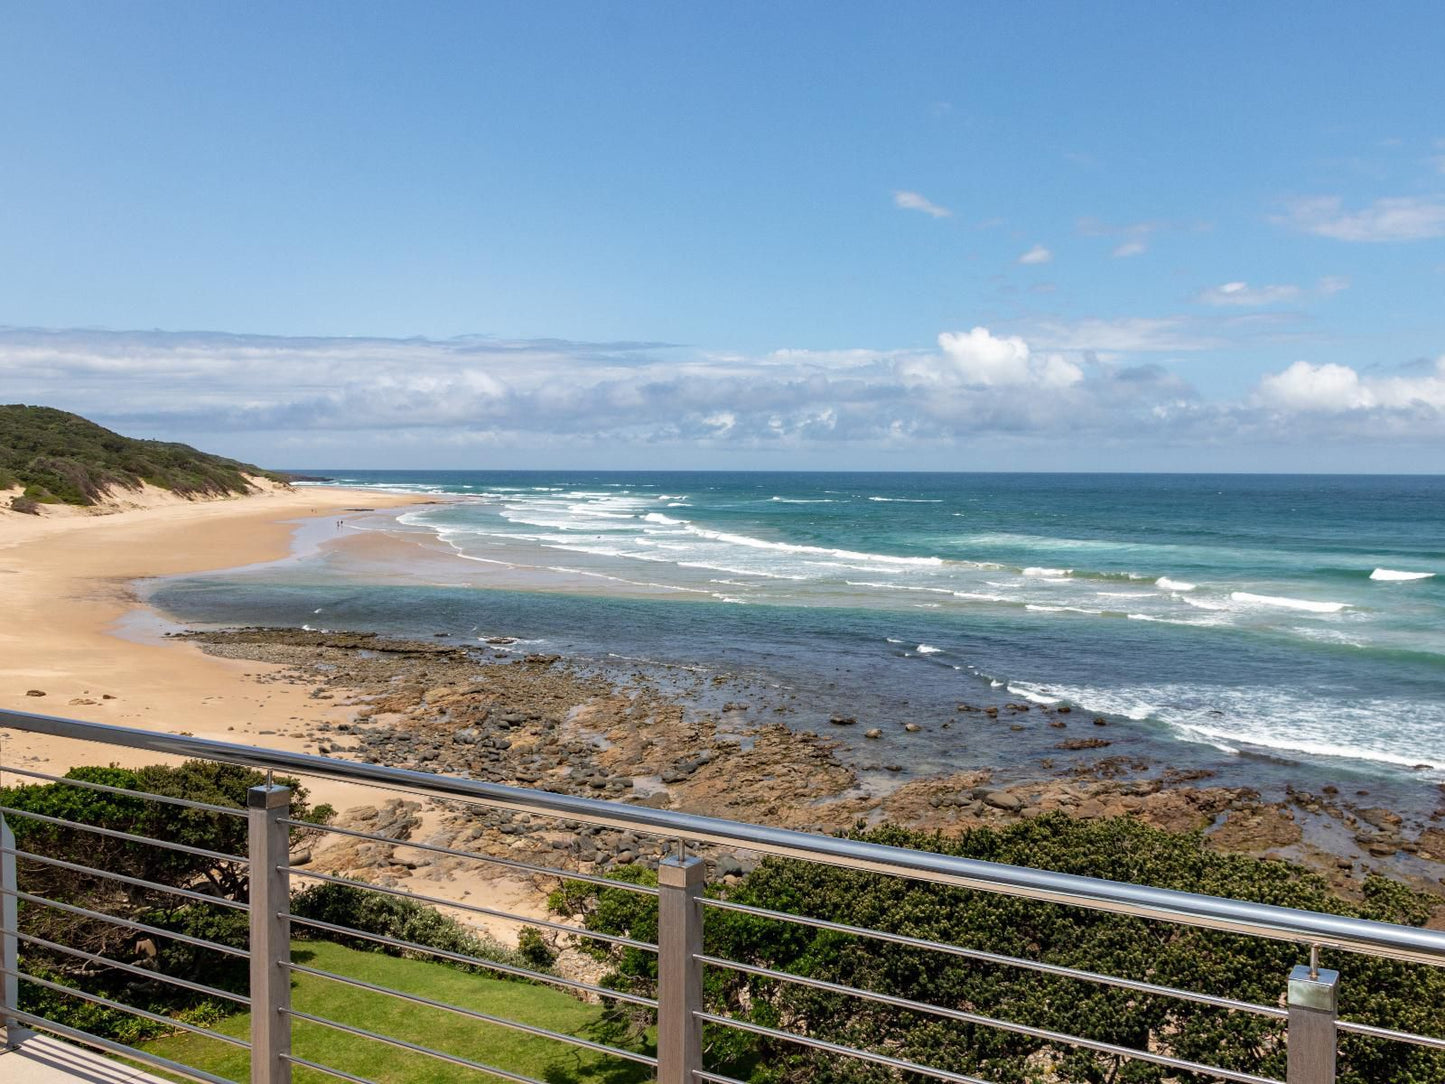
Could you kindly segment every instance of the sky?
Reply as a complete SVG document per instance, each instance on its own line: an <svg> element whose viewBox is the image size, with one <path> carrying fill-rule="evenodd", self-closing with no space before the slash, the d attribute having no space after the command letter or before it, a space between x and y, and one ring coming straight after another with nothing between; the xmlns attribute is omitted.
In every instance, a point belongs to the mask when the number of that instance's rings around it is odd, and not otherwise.
<svg viewBox="0 0 1445 1084"><path fill-rule="evenodd" d="M53 404L134 435L174 439L274 467L1445 471L1445 8L1437 3L812 3L133 3L0 1L0 401Z"/></svg>

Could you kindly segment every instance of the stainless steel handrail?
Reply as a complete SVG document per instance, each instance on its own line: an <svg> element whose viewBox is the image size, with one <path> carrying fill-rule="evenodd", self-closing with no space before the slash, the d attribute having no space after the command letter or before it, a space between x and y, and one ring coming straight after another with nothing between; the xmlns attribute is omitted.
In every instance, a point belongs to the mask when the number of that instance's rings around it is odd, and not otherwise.
<svg viewBox="0 0 1445 1084"><path fill-rule="evenodd" d="M681 813L370 764L13 711L0 711L0 726L67 738L389 788L419 790L441 796L673 838L726 845L778 856L1050 902L1440 966L1445 964L1445 932L1404 926L969 859Z"/></svg>
<svg viewBox="0 0 1445 1084"><path fill-rule="evenodd" d="M889 931L883 931L738 903L730 900L707 897L700 901L704 907L749 915L787 924L798 925L865 938L1007 967L1013 967L1080 981L1111 986L1139 993L1174 998L1234 1011L1240 1011L1277 1019L1287 1019L1287 1011L1283 1008L1212 995L1014 956L1009 956Z"/></svg>
<svg viewBox="0 0 1445 1084"><path fill-rule="evenodd" d="M72 828L145 846L153 846L199 857L205 857L217 862L232 863L244 866L249 862L247 858L150 837L102 827L81 822L0 805L0 815L16 816L56 826Z"/></svg>

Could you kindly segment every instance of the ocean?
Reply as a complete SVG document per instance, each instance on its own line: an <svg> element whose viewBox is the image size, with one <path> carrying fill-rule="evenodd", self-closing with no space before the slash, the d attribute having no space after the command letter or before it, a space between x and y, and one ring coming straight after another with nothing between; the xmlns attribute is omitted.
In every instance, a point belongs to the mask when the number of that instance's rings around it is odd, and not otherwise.
<svg viewBox="0 0 1445 1084"><path fill-rule="evenodd" d="M754 689L760 711L769 697L788 705L787 724L822 729L840 710L871 724L919 722L925 734L911 745L890 738L879 752L848 736L861 753L906 774L978 764L1023 772L1057 761L1056 733L963 724L957 704L1063 703L1108 725L1109 752L1271 787L1334 780L1391 792L1401 804L1427 803L1445 768L1445 477L898 473L324 471L338 483L457 498L395 516L361 513L313 528L313 542L288 562L158 583L151 601L185 623L303 625L461 638L518 637L514 650L547 650L613 668L678 666L690 673L726 673ZM383 550L325 545L328 538L372 532L408 543Z"/></svg>

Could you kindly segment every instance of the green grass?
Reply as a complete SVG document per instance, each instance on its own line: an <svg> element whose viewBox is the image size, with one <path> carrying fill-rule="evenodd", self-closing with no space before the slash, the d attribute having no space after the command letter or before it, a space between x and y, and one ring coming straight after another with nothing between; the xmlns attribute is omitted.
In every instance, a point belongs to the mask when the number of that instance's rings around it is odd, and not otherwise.
<svg viewBox="0 0 1445 1084"><path fill-rule="evenodd" d="M297 975L292 990L292 1008L555 1084L630 1084L652 1079L646 1066L535 1036L307 975ZM584 1003L557 988L495 979L424 961L402 959L321 942L293 942L293 961L367 982L594 1041L640 1049L636 1042L627 1042L616 1025L603 1019L602 1007ZM383 1084L443 1084L497 1081L501 1078L304 1021L294 1022L293 1054ZM183 1033L144 1043L142 1050L237 1081L249 1080L249 1053L217 1041ZM214 1030L237 1037L249 1036L250 1013L226 1017ZM296 1069L295 1084L326 1084L336 1079L311 1070Z"/></svg>

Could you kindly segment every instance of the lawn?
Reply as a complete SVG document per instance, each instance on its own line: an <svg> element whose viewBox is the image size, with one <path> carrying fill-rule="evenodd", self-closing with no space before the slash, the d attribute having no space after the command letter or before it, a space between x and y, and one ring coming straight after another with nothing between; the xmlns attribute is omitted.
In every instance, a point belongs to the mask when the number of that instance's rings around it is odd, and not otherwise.
<svg viewBox="0 0 1445 1084"><path fill-rule="evenodd" d="M308 975L297 975L292 991L292 1008L555 1084L632 1084L653 1078L646 1066L435 1009ZM293 961L381 986L594 1041L640 1049L603 1018L602 1007L583 1003L559 989L469 974L444 965L360 951L325 942L293 942ZM294 1022L293 1054L381 1084L442 1084L501 1081L499 1077L304 1021ZM250 1079L247 1051L195 1035L183 1033L145 1043L141 1049L239 1082ZM250 1013L225 1018L215 1029L228 1035L248 1037ZM336 1078L299 1067L293 1076L297 1084L327 1084Z"/></svg>

